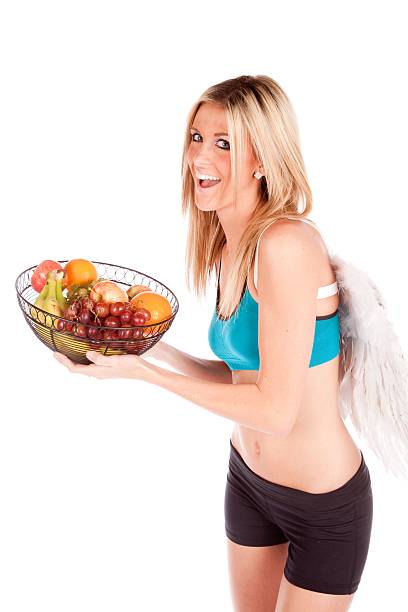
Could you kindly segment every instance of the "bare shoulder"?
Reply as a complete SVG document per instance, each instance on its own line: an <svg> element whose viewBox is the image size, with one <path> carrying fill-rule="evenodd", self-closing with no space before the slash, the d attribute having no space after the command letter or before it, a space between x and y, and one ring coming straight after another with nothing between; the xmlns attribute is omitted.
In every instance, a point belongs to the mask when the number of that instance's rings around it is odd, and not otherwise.
<svg viewBox="0 0 408 612"><path fill-rule="evenodd" d="M290 219L280 219L271 225L264 231L260 240L259 249L263 246L266 251L272 253L283 248L285 252L296 251L305 249L310 253L315 253L316 257L327 252L321 236L318 230L309 224L304 222Z"/></svg>
<svg viewBox="0 0 408 612"><path fill-rule="evenodd" d="M306 275L310 281L318 286L326 284L325 279L330 273L330 263L328 253L319 231L308 223L289 219L279 219L267 228L263 233L259 242L258 265L258 287L265 286L265 282L271 283L272 278L277 278L277 282L281 284L282 280L276 277L277 267L288 277L286 282L304 283Z"/></svg>

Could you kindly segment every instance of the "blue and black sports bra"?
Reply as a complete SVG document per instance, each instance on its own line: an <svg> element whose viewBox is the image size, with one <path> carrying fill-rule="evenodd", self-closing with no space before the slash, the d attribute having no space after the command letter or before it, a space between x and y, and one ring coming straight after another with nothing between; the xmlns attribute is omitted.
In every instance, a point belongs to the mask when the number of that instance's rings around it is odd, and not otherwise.
<svg viewBox="0 0 408 612"><path fill-rule="evenodd" d="M217 293L216 304L208 332L209 345L216 356L225 361L231 370L259 370L258 329L258 304L251 295L245 282L239 303L230 317L224 318L218 312L220 299L219 282L221 266L221 257L217 282ZM319 365L336 357L340 350L340 333L338 308L331 314L316 317L315 332L309 367ZM336 280L332 283L318 288L317 299L328 297L338 292L338 284ZM258 260L258 250L260 238L265 228L259 236L256 248L254 266L254 283L257 288ZM297 219L311 224L319 231L310 219Z"/></svg>

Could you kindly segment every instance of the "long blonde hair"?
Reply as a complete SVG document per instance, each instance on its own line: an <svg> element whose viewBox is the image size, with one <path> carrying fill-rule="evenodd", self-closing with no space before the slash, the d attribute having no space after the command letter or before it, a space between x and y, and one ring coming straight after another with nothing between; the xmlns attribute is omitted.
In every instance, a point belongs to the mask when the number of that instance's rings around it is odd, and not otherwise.
<svg viewBox="0 0 408 612"><path fill-rule="evenodd" d="M277 82L265 75L249 76L244 75L210 86L196 101L188 114L182 158L182 213L189 216L186 255L186 283L189 290L193 287L197 296L205 295L209 278L214 270L226 238L216 211L202 212L195 204L195 193L194 180L187 162L187 154L191 138L190 130L199 107L205 102L221 104L225 110L230 141L233 205L236 205L238 167L247 141L251 144L264 173L259 182L259 199L253 215L243 233L237 249L237 253L228 275L228 280L218 310L222 316L229 317L240 299L254 255L259 234L272 220L289 216L306 217L312 209L312 197L300 148L297 120L289 99ZM303 210L299 213L299 203L303 198Z"/></svg>

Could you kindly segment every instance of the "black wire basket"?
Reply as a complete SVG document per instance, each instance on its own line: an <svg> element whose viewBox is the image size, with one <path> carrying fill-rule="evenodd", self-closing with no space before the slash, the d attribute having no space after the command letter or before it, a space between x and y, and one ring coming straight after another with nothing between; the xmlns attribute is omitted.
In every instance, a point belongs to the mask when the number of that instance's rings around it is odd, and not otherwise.
<svg viewBox="0 0 408 612"><path fill-rule="evenodd" d="M39 339L50 349L64 354L76 363L89 364L86 354L88 350L98 351L106 355L131 354L141 355L147 351L157 342L170 327L177 313L179 305L176 295L165 285L154 278L136 270L117 265L100 262L92 262L95 266L100 279L115 281L124 291L136 284L145 285L154 292L162 295L169 301L172 311L172 315L166 319L155 323L148 323L129 328L133 330L131 339L110 339L100 338L96 340L88 336L88 329L96 326L91 324L81 324L81 331L84 337L75 334L76 326L72 326L74 331L60 330L57 325L62 326L58 321L63 321L72 324L71 320L51 314L34 305L38 295L30 283L33 273L37 266L32 266L21 273L17 278L15 284L19 305L28 324ZM118 328L98 326L101 332L109 329L115 332ZM57 262L63 267L69 260L61 260Z"/></svg>

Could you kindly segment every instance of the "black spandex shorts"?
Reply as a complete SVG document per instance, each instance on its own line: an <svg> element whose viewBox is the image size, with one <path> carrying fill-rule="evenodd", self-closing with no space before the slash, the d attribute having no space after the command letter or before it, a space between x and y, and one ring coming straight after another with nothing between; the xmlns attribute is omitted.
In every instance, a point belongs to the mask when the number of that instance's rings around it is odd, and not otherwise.
<svg viewBox="0 0 408 612"><path fill-rule="evenodd" d="M225 527L228 538L236 543L247 546L271 546L289 541L288 554L284 574L288 581L304 589L332 594L351 594L357 590L364 569L369 547L373 514L373 503L370 474L361 451L361 465L350 480L335 490L322 493L312 493L271 482L252 471L230 441L230 455L225 494Z"/></svg>

